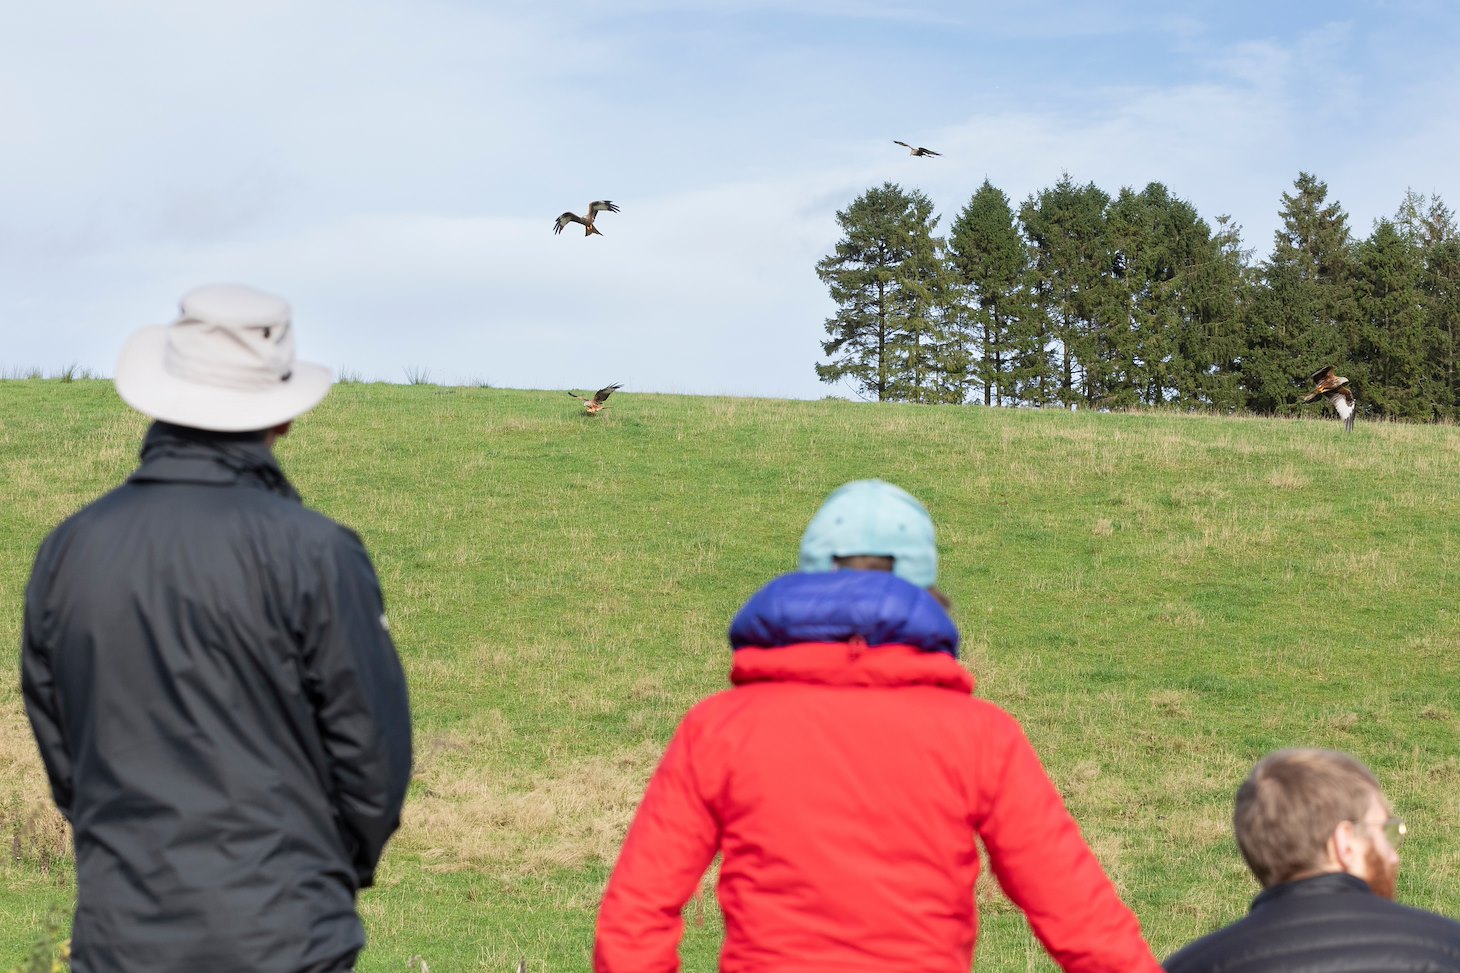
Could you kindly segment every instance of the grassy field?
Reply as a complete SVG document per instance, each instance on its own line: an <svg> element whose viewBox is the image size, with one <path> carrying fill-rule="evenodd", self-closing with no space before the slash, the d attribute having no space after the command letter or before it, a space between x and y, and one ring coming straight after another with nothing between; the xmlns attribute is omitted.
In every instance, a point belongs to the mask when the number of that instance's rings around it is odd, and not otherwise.
<svg viewBox="0 0 1460 973"><path fill-rule="evenodd" d="M1230 797L1254 759L1272 748L1305 744L1350 750L1372 765L1412 829L1399 882L1402 901L1460 915L1460 567L1460 429L1363 423L1347 437L1331 422L684 397L621 393L593 420L561 392L342 384L279 445L282 463L310 505L358 529L374 555L413 692L418 764L403 824L362 907L371 940L358 969L397 972L417 953L436 971L511 969L524 954L532 971L586 969L597 899L649 771L685 708L726 685L728 620L750 592L793 565L801 529L826 493L845 480L879 475L918 494L940 524L941 586L952 598L979 693L1019 717L1102 860L1139 916L1158 956L1242 913L1255 889L1229 837ZM66 924L73 882L64 830L55 816L19 701L17 663L21 595L36 544L58 520L128 475L146 422L122 406L107 381L0 381L0 644L0 780L0 833L12 851L0 865L0 970L17 963L50 914ZM1018 914L990 887L981 887L980 971L1051 968ZM684 950L687 970L713 971L720 932L712 897L692 910Z"/></svg>

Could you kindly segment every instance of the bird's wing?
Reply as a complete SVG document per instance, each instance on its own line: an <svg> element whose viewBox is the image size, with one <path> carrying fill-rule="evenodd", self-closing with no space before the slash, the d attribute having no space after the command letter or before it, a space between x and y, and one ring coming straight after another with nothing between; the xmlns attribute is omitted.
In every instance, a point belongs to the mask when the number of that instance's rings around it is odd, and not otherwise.
<svg viewBox="0 0 1460 973"><path fill-rule="evenodd" d="M1328 395L1345 383L1346 379L1331 373L1333 369L1331 367L1325 370L1313 391L1304 399L1305 403Z"/></svg>
<svg viewBox="0 0 1460 973"><path fill-rule="evenodd" d="M932 150L924 149L925 154L933 156L940 156L942 153Z"/></svg>
<svg viewBox="0 0 1460 973"><path fill-rule="evenodd" d="M619 212L619 207L611 201L607 200L598 200L590 203L588 208L590 220L599 212L606 210L610 212Z"/></svg>
<svg viewBox="0 0 1460 973"><path fill-rule="evenodd" d="M1320 383L1326 378L1335 372L1335 366L1331 365L1327 365L1314 372L1310 377L1309 381L1316 384Z"/></svg>
<svg viewBox="0 0 1460 973"><path fill-rule="evenodd" d="M1354 406L1355 398L1351 388L1345 385L1335 390L1334 394L1336 398L1340 398L1344 400L1351 409Z"/></svg>
<svg viewBox="0 0 1460 973"><path fill-rule="evenodd" d="M893 140L895 145L897 144L910 149L910 150L914 148L907 143L899 140Z"/></svg>
<svg viewBox="0 0 1460 973"><path fill-rule="evenodd" d="M613 391L621 388L621 384L616 383L600 389L594 394L594 400L601 403L606 401Z"/></svg>
<svg viewBox="0 0 1460 973"><path fill-rule="evenodd" d="M561 233L564 228L571 222L577 222L581 224L587 225L587 221L572 212L564 212L555 220L554 227L554 233Z"/></svg>

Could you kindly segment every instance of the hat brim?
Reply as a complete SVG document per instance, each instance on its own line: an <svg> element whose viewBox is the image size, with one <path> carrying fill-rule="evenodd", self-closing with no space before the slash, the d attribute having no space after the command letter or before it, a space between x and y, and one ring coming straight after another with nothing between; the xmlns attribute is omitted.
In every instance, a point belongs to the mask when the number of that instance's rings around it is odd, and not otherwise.
<svg viewBox="0 0 1460 973"><path fill-rule="evenodd" d="M114 384L118 395L131 407L149 417L182 426L220 432L240 432L273 428L310 410L324 398L333 383L331 370L315 363L296 362L288 380L266 390L253 391L215 387L177 378L164 369L168 324L141 329L127 340L116 365Z"/></svg>

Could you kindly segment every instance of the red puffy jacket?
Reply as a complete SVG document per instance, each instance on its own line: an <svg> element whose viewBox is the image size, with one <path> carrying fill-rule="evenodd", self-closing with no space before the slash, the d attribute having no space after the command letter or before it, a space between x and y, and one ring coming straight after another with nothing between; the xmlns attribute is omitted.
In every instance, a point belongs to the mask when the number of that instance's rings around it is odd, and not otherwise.
<svg viewBox="0 0 1460 973"><path fill-rule="evenodd" d="M720 970L837 971L855 970L968 973L978 926L973 891L980 864L974 835L983 841L996 876L1057 963L1073 973L1159 972L1133 914L1122 904L1015 720L996 706L971 696L972 678L951 655L897 643L868 648L859 640L737 649L730 678L737 688L707 698L686 714L649 784L604 895L593 962L596 973L666 973L677 970L683 908L717 852L723 855L718 894L726 925Z"/></svg>

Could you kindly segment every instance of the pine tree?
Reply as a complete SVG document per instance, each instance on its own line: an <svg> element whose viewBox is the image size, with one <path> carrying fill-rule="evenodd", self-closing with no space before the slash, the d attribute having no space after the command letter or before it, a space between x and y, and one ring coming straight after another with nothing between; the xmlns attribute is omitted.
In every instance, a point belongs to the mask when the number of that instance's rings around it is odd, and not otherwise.
<svg viewBox="0 0 1460 973"><path fill-rule="evenodd" d="M818 377L828 384L849 377L863 393L875 395L878 401L962 402L967 392L968 355L950 311L949 283L942 258L942 241L931 233L937 221L931 200L916 190L909 192L890 182L866 191L836 217L846 235L836 246L835 251L817 263L817 273L838 306L838 314L824 322L828 338L821 346L832 361L815 365Z"/></svg>
<svg viewBox="0 0 1460 973"><path fill-rule="evenodd" d="M1019 213L1031 246L1036 284L1035 294L1058 354L1057 399L1063 405L1100 402L1106 392L1108 336L1098 315L1108 297L1101 290L1114 261L1105 237L1104 213L1110 198L1091 183L1079 188L1066 172L1056 186L1026 200Z"/></svg>
<svg viewBox="0 0 1460 973"><path fill-rule="evenodd" d="M1353 248L1346 215L1338 203L1326 204L1327 186L1309 173L1300 172L1293 194L1283 193L1282 227L1275 232L1274 251L1263 268L1264 292L1255 306L1242 378L1251 406L1261 411L1290 411L1294 408L1309 373L1325 364L1341 365L1357 391L1367 376L1364 364L1354 358L1359 339L1353 275Z"/></svg>
<svg viewBox="0 0 1460 973"><path fill-rule="evenodd" d="M1173 196L1163 184L1153 181L1138 194L1125 188L1106 211L1106 235L1115 256L1112 272L1110 322L1114 332L1121 317L1128 321L1124 339L1111 341L1113 372L1108 402L1139 401L1152 406L1178 400L1188 404L1214 405L1214 391L1228 409L1237 403L1235 364L1242 354L1238 312L1242 288L1240 235L1224 226L1224 235L1216 236L1190 203Z"/></svg>
<svg viewBox="0 0 1460 973"><path fill-rule="evenodd" d="M1029 254L1008 197L985 179L953 224L948 245L948 260L955 283L963 291L958 313L975 361L973 368L974 388L982 392L983 405L1012 404L1018 400L1019 390L1048 375L1045 334L1033 304L1029 276Z"/></svg>
<svg viewBox="0 0 1460 973"><path fill-rule="evenodd" d="M1411 190L1407 193L1395 220L1397 231L1419 249L1423 264L1420 286L1425 315L1427 351L1432 381L1437 384L1437 415L1460 419L1460 238L1453 213L1436 194L1427 198Z"/></svg>
<svg viewBox="0 0 1460 973"><path fill-rule="evenodd" d="M1427 354L1432 344L1428 339L1425 310L1421 294L1423 259L1419 247L1405 238L1390 220L1380 220L1371 236L1358 247L1356 270L1356 301L1360 322L1360 336L1356 357L1365 364L1366 378L1361 387L1366 406L1386 416L1430 419L1439 413L1442 385L1431 378Z"/></svg>
<svg viewBox="0 0 1460 973"><path fill-rule="evenodd" d="M1241 229L1225 214L1215 218L1217 229L1202 244L1188 251L1187 261L1178 271L1182 293L1183 323L1178 333L1175 374L1178 403L1233 410L1244 406L1244 397L1240 383L1242 362L1246 348L1245 314L1251 305L1254 284L1241 241Z"/></svg>

